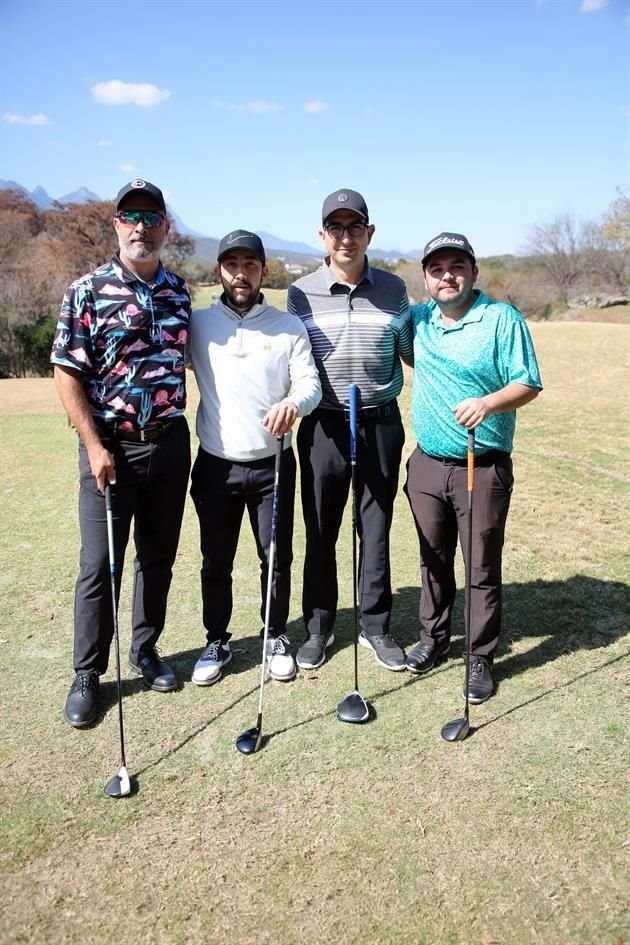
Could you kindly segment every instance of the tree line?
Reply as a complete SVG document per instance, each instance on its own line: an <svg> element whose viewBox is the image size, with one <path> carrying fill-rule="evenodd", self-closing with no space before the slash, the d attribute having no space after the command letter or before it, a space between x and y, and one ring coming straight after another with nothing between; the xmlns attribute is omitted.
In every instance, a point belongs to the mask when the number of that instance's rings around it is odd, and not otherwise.
<svg viewBox="0 0 630 945"><path fill-rule="evenodd" d="M49 374L49 354L63 292L71 281L107 261L118 247L112 223L115 208L113 201L97 201L86 204L56 204L43 212L20 191L0 190L0 378ZM576 297L626 296L630 274L630 192L619 191L601 222L579 221L568 212L532 228L526 255L483 258L479 285L493 297L510 302L527 317L538 319L552 317L555 312L565 308ZM194 260L195 240L178 232L173 220L163 254L164 265L185 276L193 286L213 279L212 267ZM372 263L394 271L406 281L411 298L418 301L426 297L419 262L381 263L373 259ZM294 278L278 260L270 259L267 286L285 289Z"/></svg>

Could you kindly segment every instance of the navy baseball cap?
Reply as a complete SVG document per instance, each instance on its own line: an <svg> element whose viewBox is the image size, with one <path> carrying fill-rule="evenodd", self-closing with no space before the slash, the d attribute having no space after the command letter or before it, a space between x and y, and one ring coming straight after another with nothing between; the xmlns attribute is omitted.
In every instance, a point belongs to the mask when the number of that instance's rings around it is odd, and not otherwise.
<svg viewBox="0 0 630 945"><path fill-rule="evenodd" d="M219 245L217 259L218 263L226 253L232 250L248 250L258 257L262 264L266 265L265 251L260 237L256 234L245 230L239 229L231 232L222 238Z"/></svg>
<svg viewBox="0 0 630 945"><path fill-rule="evenodd" d="M354 190L343 188L331 194L325 199L322 209L322 223L325 224L329 216L336 211L344 210L353 212L360 216L366 224L369 223L369 219L368 208L362 195Z"/></svg>
<svg viewBox="0 0 630 945"><path fill-rule="evenodd" d="M123 187L118 193L116 200L116 210L119 210L121 205L127 196L136 193L144 193L150 195L157 204L165 216L167 212L164 197L162 191L155 185L142 179L135 179Z"/></svg>
<svg viewBox="0 0 630 945"><path fill-rule="evenodd" d="M426 244L421 262L424 267L428 259L433 253L443 249L456 249L461 251L468 255L474 264L476 264L476 260L473 248L466 237L464 235L450 232L443 232Z"/></svg>

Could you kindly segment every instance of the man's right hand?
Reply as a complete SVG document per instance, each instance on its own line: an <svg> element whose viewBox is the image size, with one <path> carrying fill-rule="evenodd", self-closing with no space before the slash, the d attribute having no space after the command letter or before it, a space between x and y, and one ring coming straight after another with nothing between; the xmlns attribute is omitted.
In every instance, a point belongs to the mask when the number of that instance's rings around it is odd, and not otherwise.
<svg viewBox="0 0 630 945"><path fill-rule="evenodd" d="M116 480L116 475L114 459L111 453L100 443L87 449L91 470L96 480L97 487L104 494L106 483L115 484Z"/></svg>

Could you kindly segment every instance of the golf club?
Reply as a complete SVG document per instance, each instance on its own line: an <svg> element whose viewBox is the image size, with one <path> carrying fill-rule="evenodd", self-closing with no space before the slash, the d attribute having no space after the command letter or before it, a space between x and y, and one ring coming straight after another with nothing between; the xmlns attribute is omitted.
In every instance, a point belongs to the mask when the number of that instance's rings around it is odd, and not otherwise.
<svg viewBox="0 0 630 945"><path fill-rule="evenodd" d="M122 696L122 691L118 621L118 612L116 595L115 562L111 486L108 481L105 488L106 515L112 607L114 644L117 680L118 705L120 740L121 766L117 774L108 781L104 789L106 795L113 798L118 798L130 795L132 791L132 783L127 771L125 755Z"/></svg>
<svg viewBox="0 0 630 945"><path fill-rule="evenodd" d="M255 753L260 747L262 740L263 695L266 675L267 645L270 620L271 600L275 554L278 507L280 472L284 441L284 435L277 438L275 460L275 466L272 507L270 542L268 556L268 571L263 638L261 674L257 722L255 727L246 730L240 734L236 740L236 747L242 754L249 755Z"/></svg>
<svg viewBox="0 0 630 945"><path fill-rule="evenodd" d="M472 526L474 479L474 450L475 438L474 429L469 429L468 434L467 456L468 520L467 555L465 590L465 682L464 686L465 698L465 709L464 716L446 723L441 729L441 737L447 741L452 742L464 740L469 732L469 686L470 664L471 630L471 583L472 561Z"/></svg>
<svg viewBox="0 0 630 945"><path fill-rule="evenodd" d="M358 631L357 556L356 483L357 447L357 403L359 391L357 384L351 384L348 390L350 437L351 485L352 495L352 539L353 593L354 633L354 691L344 698L337 706L337 716L340 721L352 723L362 723L368 721L370 713L369 706L358 691Z"/></svg>

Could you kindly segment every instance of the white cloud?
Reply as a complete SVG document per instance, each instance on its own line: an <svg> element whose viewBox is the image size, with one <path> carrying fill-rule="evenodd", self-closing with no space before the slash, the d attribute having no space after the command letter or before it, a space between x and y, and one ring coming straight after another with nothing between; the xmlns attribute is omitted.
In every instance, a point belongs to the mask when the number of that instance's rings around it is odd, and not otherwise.
<svg viewBox="0 0 630 945"><path fill-rule="evenodd" d="M149 83L126 83L119 80L113 80L97 83L90 88L95 102L107 105L127 105L131 104L145 108L154 107L170 97L171 91L164 89L159 89L156 85Z"/></svg>
<svg viewBox="0 0 630 945"><path fill-rule="evenodd" d="M213 100L211 104L213 108L218 109L240 112L255 113L260 113L277 112L283 109L280 104L264 100L255 100L243 103L232 103L221 100Z"/></svg>
<svg viewBox="0 0 630 945"><path fill-rule="evenodd" d="M608 5L608 0L582 0L580 8L580 13L587 13L594 12L600 10L604 8Z"/></svg>
<svg viewBox="0 0 630 945"><path fill-rule="evenodd" d="M23 115L12 113L4 113L3 118L4 121L9 124L14 124L39 126L51 124L49 119L44 113L38 113L31 115Z"/></svg>
<svg viewBox="0 0 630 945"><path fill-rule="evenodd" d="M125 173L131 174L137 169L133 164L129 163L119 165L119 170Z"/></svg>
<svg viewBox="0 0 630 945"><path fill-rule="evenodd" d="M112 145L112 141L108 139L102 139L97 141L97 146L100 147L109 147Z"/></svg>
<svg viewBox="0 0 630 945"><path fill-rule="evenodd" d="M308 185L313 187L319 185L320 182L319 179L313 177L308 179Z"/></svg>
<svg viewBox="0 0 630 945"><path fill-rule="evenodd" d="M305 102L303 107L305 112L312 113L318 113L326 111L331 107L328 103L321 100L316 99Z"/></svg>

